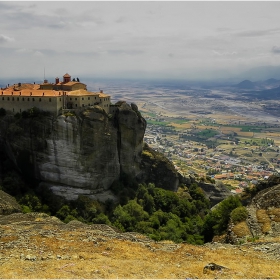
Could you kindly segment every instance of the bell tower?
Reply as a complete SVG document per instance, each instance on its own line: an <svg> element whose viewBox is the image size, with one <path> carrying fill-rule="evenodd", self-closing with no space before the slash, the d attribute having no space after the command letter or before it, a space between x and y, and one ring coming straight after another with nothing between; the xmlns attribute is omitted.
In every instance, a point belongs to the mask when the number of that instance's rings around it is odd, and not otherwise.
<svg viewBox="0 0 280 280"><path fill-rule="evenodd" d="M71 81L71 77L67 72L63 77L63 83L67 83Z"/></svg>

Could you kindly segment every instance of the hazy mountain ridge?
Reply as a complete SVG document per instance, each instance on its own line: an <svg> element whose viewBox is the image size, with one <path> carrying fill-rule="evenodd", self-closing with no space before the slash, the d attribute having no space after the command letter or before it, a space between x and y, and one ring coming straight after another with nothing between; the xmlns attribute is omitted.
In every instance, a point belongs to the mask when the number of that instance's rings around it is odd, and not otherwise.
<svg viewBox="0 0 280 280"><path fill-rule="evenodd" d="M280 80L274 79L275 78L271 78L264 81L259 81L253 82L250 80L244 80L241 82L237 84L233 85L233 87L240 89L263 89L279 87L280 83Z"/></svg>

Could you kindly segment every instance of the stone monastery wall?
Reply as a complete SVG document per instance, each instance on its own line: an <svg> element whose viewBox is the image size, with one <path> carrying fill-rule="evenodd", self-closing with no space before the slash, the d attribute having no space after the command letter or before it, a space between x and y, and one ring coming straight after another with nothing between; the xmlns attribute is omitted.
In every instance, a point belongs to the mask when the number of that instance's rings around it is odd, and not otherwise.
<svg viewBox="0 0 280 280"><path fill-rule="evenodd" d="M40 97L36 96L9 96L5 95L7 96L2 96L0 99L0 107L5 108L5 109L14 113L20 113L33 107L36 107L42 110L51 112L55 114L57 114L60 108L62 108L63 104L62 97L56 97L44 96Z"/></svg>

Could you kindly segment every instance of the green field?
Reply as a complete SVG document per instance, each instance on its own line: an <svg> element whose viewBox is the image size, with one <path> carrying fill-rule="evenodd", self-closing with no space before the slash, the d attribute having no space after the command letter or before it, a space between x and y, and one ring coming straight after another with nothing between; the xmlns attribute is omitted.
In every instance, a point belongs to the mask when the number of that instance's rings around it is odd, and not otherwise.
<svg viewBox="0 0 280 280"><path fill-rule="evenodd" d="M153 120L147 120L147 123L153 125L166 126L170 124L170 122L166 122Z"/></svg>

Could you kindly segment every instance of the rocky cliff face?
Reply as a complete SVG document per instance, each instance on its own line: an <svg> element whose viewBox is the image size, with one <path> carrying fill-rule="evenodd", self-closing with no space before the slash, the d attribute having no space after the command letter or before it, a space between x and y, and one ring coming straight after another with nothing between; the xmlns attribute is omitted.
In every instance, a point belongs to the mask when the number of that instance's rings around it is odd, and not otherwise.
<svg viewBox="0 0 280 280"><path fill-rule="evenodd" d="M140 181L154 183L156 186L173 191L177 191L179 183L185 183L182 179L172 163L162 154L153 150L146 143L143 149L141 165L143 172L139 173L138 178Z"/></svg>
<svg viewBox="0 0 280 280"><path fill-rule="evenodd" d="M7 116L1 120L1 132L0 137L7 153L22 173L32 176L39 180L42 187L48 187L56 194L64 197L69 200L77 198L79 194L89 195L93 198L105 199L111 197L107 191L113 182L119 179L121 172L136 178L141 172L140 165L146 122L138 110L136 105L131 105L124 102L120 103L114 116L108 115L98 105L82 111L77 117L70 114L53 118L49 116L39 116L19 119L15 122L13 117Z"/></svg>
<svg viewBox="0 0 280 280"><path fill-rule="evenodd" d="M279 237L280 233L280 185L275 185L277 186L270 187L261 191L253 198L251 203L247 207L249 214L246 222L253 236Z"/></svg>
<svg viewBox="0 0 280 280"><path fill-rule="evenodd" d="M236 224L230 223L226 238L228 242L235 244L246 241L247 238L251 239L255 238L267 241L275 240L279 241L280 231L280 183L279 185L280 177L272 176L266 181L259 185L260 191L257 192L246 207L248 214L247 220Z"/></svg>

